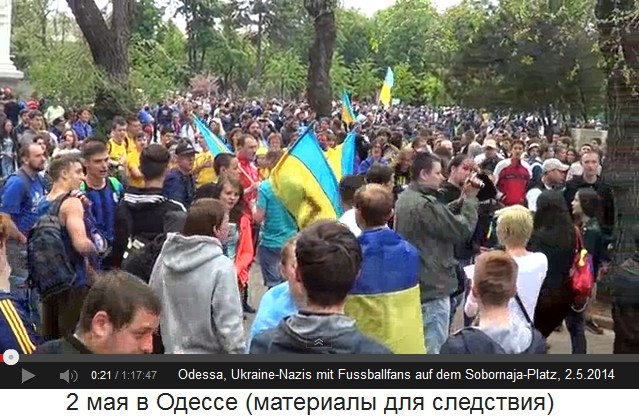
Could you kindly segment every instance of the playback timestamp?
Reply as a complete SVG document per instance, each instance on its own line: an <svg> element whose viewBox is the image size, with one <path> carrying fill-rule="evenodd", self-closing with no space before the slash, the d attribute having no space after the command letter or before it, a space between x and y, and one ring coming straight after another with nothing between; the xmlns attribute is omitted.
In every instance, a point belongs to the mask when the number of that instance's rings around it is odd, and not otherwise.
<svg viewBox="0 0 639 420"><path fill-rule="evenodd" d="M157 371L153 370L128 370L92 370L90 374L91 380L118 381L116 380L149 380L151 381L155 379Z"/></svg>

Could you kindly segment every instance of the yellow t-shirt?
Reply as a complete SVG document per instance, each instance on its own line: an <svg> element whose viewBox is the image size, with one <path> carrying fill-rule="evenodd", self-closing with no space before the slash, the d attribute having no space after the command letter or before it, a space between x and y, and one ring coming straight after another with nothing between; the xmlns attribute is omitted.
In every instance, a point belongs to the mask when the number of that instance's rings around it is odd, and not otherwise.
<svg viewBox="0 0 639 420"><path fill-rule="evenodd" d="M116 143L115 139L110 139L108 143L109 151L109 158L113 161L120 162L121 158L127 156L127 151L126 146L124 141L120 144Z"/></svg>
<svg viewBox="0 0 639 420"><path fill-rule="evenodd" d="M214 167L209 168L202 168L197 175L196 180L196 187L200 188L199 187L205 184L209 183L213 183L217 181L217 177L213 168ZM194 165L195 168L202 166L208 158L212 163L213 157L210 152L201 152L196 155Z"/></svg>
<svg viewBox="0 0 639 420"><path fill-rule="evenodd" d="M145 184L143 177L139 178L134 177L132 171L133 168L137 168L139 171L140 159L140 155L136 148L134 151L127 153L127 161L126 163L127 173L129 180L129 185L138 188L143 188Z"/></svg>
<svg viewBox="0 0 639 420"><path fill-rule="evenodd" d="M135 138L130 138L127 133L126 139L126 143L127 153L132 153L136 151L137 150Z"/></svg>

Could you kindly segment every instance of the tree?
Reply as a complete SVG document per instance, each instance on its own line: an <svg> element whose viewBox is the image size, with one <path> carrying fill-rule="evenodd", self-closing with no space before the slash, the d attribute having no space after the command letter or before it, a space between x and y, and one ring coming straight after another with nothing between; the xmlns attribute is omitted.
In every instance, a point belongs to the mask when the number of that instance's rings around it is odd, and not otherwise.
<svg viewBox="0 0 639 420"><path fill-rule="evenodd" d="M371 100L375 97L376 91L381 87L381 80L378 76L376 69L376 65L369 59L358 61L353 72L353 87L355 95L357 96L359 100Z"/></svg>
<svg viewBox="0 0 639 420"><path fill-rule="evenodd" d="M133 0L113 0L111 16L108 23L94 0L66 0L87 42L95 65L101 73L100 84L97 89L97 96L95 102L95 111L101 121L110 120L116 115L121 115L128 112L131 106L131 101L129 79L129 62L128 51L133 11Z"/></svg>
<svg viewBox="0 0 639 420"><path fill-rule="evenodd" d="M307 71L300 59L296 56L292 50L289 50L284 52L272 54L265 67L264 80L268 89L273 93L281 98L287 98L295 97L301 90L304 85L304 76Z"/></svg>
<svg viewBox="0 0 639 420"><path fill-rule="evenodd" d="M308 53L309 61L307 84L307 93L309 104L319 117L327 117L331 115L332 89L330 81L330 71L332 63L332 58L335 47L336 33L335 16L336 0L304 0L304 6L314 22L314 38Z"/></svg>
<svg viewBox="0 0 639 420"><path fill-rule="evenodd" d="M404 103L411 103L418 98L419 79L412 73L410 66L406 63L399 63L393 67L395 86L392 92L392 96L400 100Z"/></svg>
<svg viewBox="0 0 639 420"><path fill-rule="evenodd" d="M335 53L333 58L330 72L330 76L332 87L333 92L336 96L340 94L345 89L349 90L350 86L351 72L349 68L345 65L343 57L339 54Z"/></svg>
<svg viewBox="0 0 639 420"><path fill-rule="evenodd" d="M610 184L614 191L616 214L616 237L613 268L632 255L635 249L636 216L639 210L639 182L635 173L639 165L639 126L635 123L639 117L639 30L636 21L636 3L632 0L598 0L596 6L597 24L599 35L599 46L603 54L607 78L606 83L607 107L609 126L607 141L607 158L603 176L606 182Z"/></svg>

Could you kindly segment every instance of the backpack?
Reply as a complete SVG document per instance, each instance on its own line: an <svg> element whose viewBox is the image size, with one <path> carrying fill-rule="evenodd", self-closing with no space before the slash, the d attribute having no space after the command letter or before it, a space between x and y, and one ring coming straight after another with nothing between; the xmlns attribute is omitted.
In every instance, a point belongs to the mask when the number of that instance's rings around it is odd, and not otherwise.
<svg viewBox="0 0 639 420"><path fill-rule="evenodd" d="M54 201L48 213L40 217L29 233L27 241L27 263L29 288L34 289L38 292L42 299L70 288L76 277L76 271L68 253L62 236L64 227L60 223L59 214L62 203L69 197L69 192L61 198Z"/></svg>
<svg viewBox="0 0 639 420"><path fill-rule="evenodd" d="M0 180L0 201L2 201L2 197L4 194L4 189L9 179L16 176L20 178L24 187L28 193L30 189L33 182L32 178L28 176L28 174L21 167L19 169L2 180Z"/></svg>
<svg viewBox="0 0 639 420"><path fill-rule="evenodd" d="M575 227L576 243L576 252L570 272L571 285L576 302L587 302L591 295L595 282L595 275L592 255L587 250L584 245L582 233L579 228ZM585 309L585 304L581 310Z"/></svg>
<svg viewBox="0 0 639 420"><path fill-rule="evenodd" d="M134 237L129 238L126 251L123 257L122 268L125 271L138 277L148 284L150 280L151 274L155 263L160 254L167 235L163 233L152 238Z"/></svg>

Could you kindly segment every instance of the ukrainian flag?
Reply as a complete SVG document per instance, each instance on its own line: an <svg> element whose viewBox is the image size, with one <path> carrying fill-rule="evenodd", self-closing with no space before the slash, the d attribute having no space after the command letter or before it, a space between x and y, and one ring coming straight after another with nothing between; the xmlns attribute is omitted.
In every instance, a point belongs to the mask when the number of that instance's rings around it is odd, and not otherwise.
<svg viewBox="0 0 639 420"><path fill-rule="evenodd" d="M356 147L355 143L356 135L352 130L347 136L343 143L325 152L326 158L333 171L338 182L340 181L343 176L354 174L355 158Z"/></svg>
<svg viewBox="0 0 639 420"><path fill-rule="evenodd" d="M300 230L319 220L325 219L336 220L341 214L341 207L337 180L315 137L311 126L302 135L285 153L271 172L270 176L275 194L289 211L294 218Z"/></svg>
<svg viewBox="0 0 639 420"><path fill-rule="evenodd" d="M419 255L417 250L392 229L376 229L362 232L358 239L362 249L363 259L360 273L346 300L345 313L356 321L358 327L364 334L381 342L397 354L422 354L426 353L421 307L419 277Z"/></svg>
<svg viewBox="0 0 639 420"><path fill-rule="evenodd" d="M379 100L387 109L391 103L391 90L394 85L394 75L392 69L388 67L384 82L381 89L379 96Z"/></svg>
<svg viewBox="0 0 639 420"><path fill-rule="evenodd" d="M346 90L343 90L342 99L342 121L348 125L356 123L355 115L348 94Z"/></svg>
<svg viewBox="0 0 639 420"><path fill-rule="evenodd" d="M211 154L214 157L221 153L231 153L231 152L225 143L216 135L198 118L194 116L194 120L197 130L202 134Z"/></svg>

